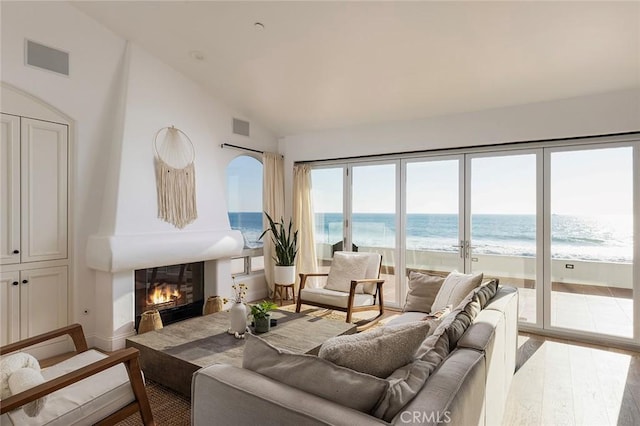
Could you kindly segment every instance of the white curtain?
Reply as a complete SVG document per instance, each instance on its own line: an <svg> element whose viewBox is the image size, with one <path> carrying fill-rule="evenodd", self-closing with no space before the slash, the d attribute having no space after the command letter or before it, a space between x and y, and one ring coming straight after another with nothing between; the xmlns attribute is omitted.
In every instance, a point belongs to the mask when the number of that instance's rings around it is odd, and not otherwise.
<svg viewBox="0 0 640 426"><path fill-rule="evenodd" d="M279 221L284 214L284 162L281 154L269 153L265 152L263 155L263 208L275 221ZM274 268L275 264L273 257L275 254L275 249L269 232L263 237L264 245L264 272L268 287L269 295L272 296L274 287ZM266 217L263 217L263 229L267 229L269 225Z"/></svg>
<svg viewBox="0 0 640 426"><path fill-rule="evenodd" d="M298 238L298 255L296 259L296 269L297 273L313 273L317 272L317 259L314 233L315 227L311 193L312 184L311 179L311 169L309 165L295 165L293 172L293 219L294 227L299 231ZM299 283L299 275L296 280L296 294Z"/></svg>

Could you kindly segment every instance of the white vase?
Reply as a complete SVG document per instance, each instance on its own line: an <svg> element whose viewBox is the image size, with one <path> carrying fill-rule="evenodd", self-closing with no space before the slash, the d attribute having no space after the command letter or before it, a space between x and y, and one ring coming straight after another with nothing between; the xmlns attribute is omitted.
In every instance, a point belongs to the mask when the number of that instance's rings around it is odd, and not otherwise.
<svg viewBox="0 0 640 426"><path fill-rule="evenodd" d="M230 309L230 331L235 333L244 334L247 326L247 315L246 306L242 303L234 303Z"/></svg>
<svg viewBox="0 0 640 426"><path fill-rule="evenodd" d="M296 279L295 270L295 266L275 266L274 271L274 283L279 284L286 285L295 283Z"/></svg>

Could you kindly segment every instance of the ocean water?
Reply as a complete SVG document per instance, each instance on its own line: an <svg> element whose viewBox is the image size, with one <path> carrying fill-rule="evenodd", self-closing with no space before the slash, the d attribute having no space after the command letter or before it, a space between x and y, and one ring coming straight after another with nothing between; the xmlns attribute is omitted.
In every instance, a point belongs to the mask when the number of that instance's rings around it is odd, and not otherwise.
<svg viewBox="0 0 640 426"><path fill-rule="evenodd" d="M552 258L613 262L631 262L633 256L632 217L587 217L552 215ZM471 228L473 253L526 257L534 257L536 252L535 238L536 234L535 216L531 215L473 215ZM458 216L447 214L408 214L406 222L406 248L412 250L426 250L456 252L458 241ZM391 247L395 246L396 231L395 214L354 214L352 219L353 243L360 246ZM315 228L316 242L333 244L342 240L343 216L339 213L317 213ZM257 239L262 231L262 215L257 213L229 213L232 228L243 230L249 246L259 246Z"/></svg>

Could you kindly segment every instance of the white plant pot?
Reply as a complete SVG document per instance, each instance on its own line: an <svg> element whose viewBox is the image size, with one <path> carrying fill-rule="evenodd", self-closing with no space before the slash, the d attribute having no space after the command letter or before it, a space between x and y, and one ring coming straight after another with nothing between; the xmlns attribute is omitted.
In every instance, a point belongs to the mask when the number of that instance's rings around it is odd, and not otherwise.
<svg viewBox="0 0 640 426"><path fill-rule="evenodd" d="M296 279L295 270L295 266L275 266L274 275L274 282L277 284L281 284L286 285L295 283Z"/></svg>

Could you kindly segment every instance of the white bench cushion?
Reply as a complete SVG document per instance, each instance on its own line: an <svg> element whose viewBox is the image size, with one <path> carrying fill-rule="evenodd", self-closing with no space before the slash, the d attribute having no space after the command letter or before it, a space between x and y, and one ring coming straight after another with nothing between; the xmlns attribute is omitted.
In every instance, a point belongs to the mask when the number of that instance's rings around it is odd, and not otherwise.
<svg viewBox="0 0 640 426"><path fill-rule="evenodd" d="M329 305L343 308L347 308L349 293L321 288L305 288L301 290L300 297L303 303L306 301L316 303ZM370 306L374 304L374 296L366 293L355 293L353 306L357 307L362 306Z"/></svg>
<svg viewBox="0 0 640 426"><path fill-rule="evenodd" d="M134 401L134 397L126 369L122 363L109 369L66 387L49 395L45 407L37 417L28 417L21 409L15 410L2 416L0 420L1 425L82 425L93 424ZM106 355L94 350L89 350L41 371L46 381L56 378L107 357Z"/></svg>

